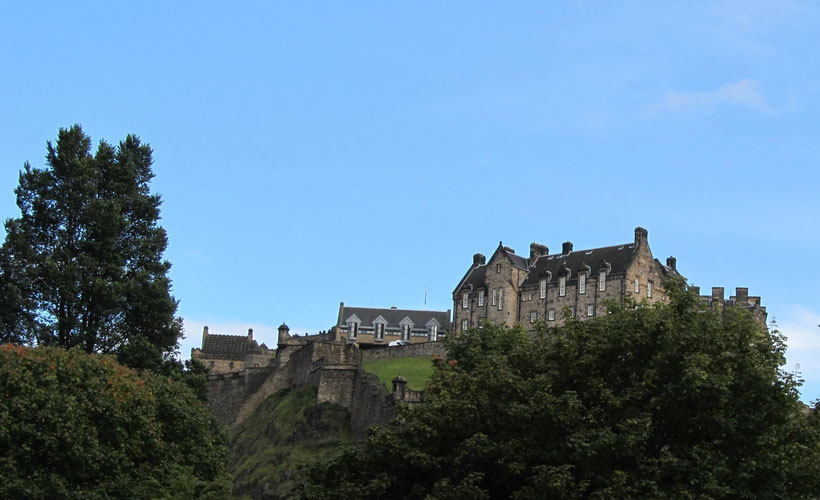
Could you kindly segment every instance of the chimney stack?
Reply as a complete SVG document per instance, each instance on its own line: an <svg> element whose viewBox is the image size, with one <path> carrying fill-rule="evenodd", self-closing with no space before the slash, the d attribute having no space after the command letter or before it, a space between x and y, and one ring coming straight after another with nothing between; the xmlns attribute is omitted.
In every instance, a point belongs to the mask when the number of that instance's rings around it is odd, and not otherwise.
<svg viewBox="0 0 820 500"><path fill-rule="evenodd" d="M250 328L248 330L248 340L252 340L253 338L253 330L254 329Z"/></svg>
<svg viewBox="0 0 820 500"><path fill-rule="evenodd" d="M736 305L744 307L749 306L748 288L746 287L736 287L736 294L735 301Z"/></svg>
<svg viewBox="0 0 820 500"><path fill-rule="evenodd" d="M722 307L724 303L724 287L712 287L712 298L711 296L712 304L712 308Z"/></svg>
<svg viewBox="0 0 820 500"><path fill-rule="evenodd" d="M477 267L480 265L484 265L486 260L485 256L484 255L480 253L476 253L473 257L473 267Z"/></svg>
<svg viewBox="0 0 820 500"><path fill-rule="evenodd" d="M563 243L562 248L562 254L566 255L567 254L571 253L573 249L573 245L571 241L567 241Z"/></svg>
<svg viewBox="0 0 820 500"><path fill-rule="evenodd" d="M529 265L532 266L535 262L539 256L548 255L549 252L548 247L542 244L535 243L531 243L530 248L530 252Z"/></svg>
<svg viewBox="0 0 820 500"><path fill-rule="evenodd" d="M672 256L671 256L666 259L667 267L673 268L671 269L676 270L676 258Z"/></svg>
<svg viewBox="0 0 820 500"><path fill-rule="evenodd" d="M636 247L642 246L647 243L648 237L648 231L641 227L635 227L635 240L634 242Z"/></svg>
<svg viewBox="0 0 820 500"><path fill-rule="evenodd" d="M695 295L700 296L700 287L698 286L693 286L691 285L688 287L690 291L693 291Z"/></svg>

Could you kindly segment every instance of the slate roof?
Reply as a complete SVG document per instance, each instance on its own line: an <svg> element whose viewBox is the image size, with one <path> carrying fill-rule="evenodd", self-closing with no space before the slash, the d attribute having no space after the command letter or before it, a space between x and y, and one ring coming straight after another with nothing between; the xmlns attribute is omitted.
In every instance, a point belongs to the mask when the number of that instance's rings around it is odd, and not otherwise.
<svg viewBox="0 0 820 500"><path fill-rule="evenodd" d="M416 310L369 308L343 306L342 325L345 325L348 319L355 314L361 322L361 325L372 325L374 320L381 315L387 322L387 328L399 328L401 321L407 316L413 323L413 328L425 328L425 326L431 319L435 318L443 329L449 324L449 315L448 311L432 311Z"/></svg>
<svg viewBox="0 0 820 500"><path fill-rule="evenodd" d="M209 334L203 338L202 352L204 355L221 356L240 359L244 359L245 355L259 350L258 343L254 340L249 340L247 336L219 335L213 334Z"/></svg>
<svg viewBox="0 0 820 500"><path fill-rule="evenodd" d="M551 273L551 280L557 280L561 269L565 267L570 270L567 283L577 280L579 270L583 266L589 266L589 271L595 276L604 261L610 266L607 274L623 274L635 257L635 243L629 243L625 244L585 250L573 251L567 254L556 254L541 256L537 259L521 285L523 287L537 284L547 272Z"/></svg>

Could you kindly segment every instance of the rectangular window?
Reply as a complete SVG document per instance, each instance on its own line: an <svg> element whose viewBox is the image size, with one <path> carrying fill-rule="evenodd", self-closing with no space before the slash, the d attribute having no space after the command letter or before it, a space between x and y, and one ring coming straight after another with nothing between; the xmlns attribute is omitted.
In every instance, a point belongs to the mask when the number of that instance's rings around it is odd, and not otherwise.
<svg viewBox="0 0 820 500"><path fill-rule="evenodd" d="M606 289L606 271L602 270L599 274L599 291L605 291Z"/></svg>
<svg viewBox="0 0 820 500"><path fill-rule="evenodd" d="M496 265L496 272L499 273L501 272L501 265L500 263Z"/></svg>
<svg viewBox="0 0 820 500"><path fill-rule="evenodd" d="M554 309L550 309L548 312L548 320L550 321L554 321L555 319L555 311Z"/></svg>
<svg viewBox="0 0 820 500"><path fill-rule="evenodd" d="M590 305L587 305L587 314L585 314L589 317L594 315L594 307L592 304L588 304Z"/></svg>
<svg viewBox="0 0 820 500"><path fill-rule="evenodd" d="M484 290L479 290L478 301L478 305L479 307L483 307L484 305Z"/></svg>
<svg viewBox="0 0 820 500"><path fill-rule="evenodd" d="M495 288L492 292L492 304L493 306L497 305L497 298L498 290L496 289Z"/></svg>
<svg viewBox="0 0 820 500"><path fill-rule="evenodd" d="M561 276L560 278L559 276L559 296L565 296L566 294L566 278L565 276Z"/></svg>
<svg viewBox="0 0 820 500"><path fill-rule="evenodd" d="M529 300L533 300L533 294L531 291L529 294Z"/></svg>
<svg viewBox="0 0 820 500"><path fill-rule="evenodd" d="M579 283L578 288L579 294L585 294L586 288L586 274L582 272L579 276Z"/></svg>
<svg viewBox="0 0 820 500"><path fill-rule="evenodd" d="M574 312L574 308L568 308L569 318L573 318L575 317Z"/></svg>
<svg viewBox="0 0 820 500"><path fill-rule="evenodd" d="M640 287L639 281L639 277L635 277L634 284L634 293L639 293L639 285Z"/></svg>
<svg viewBox="0 0 820 500"><path fill-rule="evenodd" d="M468 327L468 321L469 320L465 319L463 320L462 321L462 331L466 331Z"/></svg>
<svg viewBox="0 0 820 500"><path fill-rule="evenodd" d="M437 326L432 324L429 328L429 332L428 339L430 341L436 341L437 339Z"/></svg>
<svg viewBox="0 0 820 500"><path fill-rule="evenodd" d="M653 282L649 281L647 283L647 297L650 298L652 297L652 283Z"/></svg>
<svg viewBox="0 0 820 500"><path fill-rule="evenodd" d="M498 304L498 310L502 310L503 309L504 301L504 296L503 289L499 289Z"/></svg>
<svg viewBox="0 0 820 500"><path fill-rule="evenodd" d="M410 325L404 324L406 325L402 325L402 340L409 340L410 338Z"/></svg>
<svg viewBox="0 0 820 500"><path fill-rule="evenodd" d="M378 341L383 340L384 336L384 333L385 325L381 323L379 323L375 325L375 339L373 339Z"/></svg>
<svg viewBox="0 0 820 500"><path fill-rule="evenodd" d="M350 331L350 337L355 339L356 338L357 338L359 327L358 323L353 322Z"/></svg>
<svg viewBox="0 0 820 500"><path fill-rule="evenodd" d="M530 322L532 323L536 321L537 319L537 312L534 311L530 313Z"/></svg>
<svg viewBox="0 0 820 500"><path fill-rule="evenodd" d="M469 306L469 293L465 292L464 294L463 292L462 303L462 308L467 309Z"/></svg>
<svg viewBox="0 0 820 500"><path fill-rule="evenodd" d="M540 282L540 298L542 299L546 298L547 283L547 279L541 279Z"/></svg>

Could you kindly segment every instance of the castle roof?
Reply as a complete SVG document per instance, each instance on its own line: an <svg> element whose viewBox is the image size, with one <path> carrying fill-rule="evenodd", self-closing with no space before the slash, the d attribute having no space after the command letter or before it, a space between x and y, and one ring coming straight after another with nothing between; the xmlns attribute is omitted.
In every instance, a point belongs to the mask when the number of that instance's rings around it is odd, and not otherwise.
<svg viewBox="0 0 820 500"><path fill-rule="evenodd" d="M414 328L425 328L426 324L435 319L442 328L449 324L449 311L405 310L406 309L378 308L348 307L343 305L342 323L346 323L349 318L354 315L358 318L362 325L371 325L380 315L387 323L387 327L398 328L403 319L408 318L413 324Z"/></svg>
<svg viewBox="0 0 820 500"><path fill-rule="evenodd" d="M244 359L246 354L259 351L259 347L256 341L248 338L248 336L220 335L209 334L203 337L202 353L206 355L228 357L239 359Z"/></svg>
<svg viewBox="0 0 820 500"><path fill-rule="evenodd" d="M521 286L536 285L542 278L549 275L552 280L557 280L562 272L567 273L567 281L571 282L577 279L579 271L583 269L588 272L595 274L602 268L607 269L607 273L612 275L625 273L635 256L635 244L630 242L625 244L570 252L566 254L556 254L539 256L530 269Z"/></svg>

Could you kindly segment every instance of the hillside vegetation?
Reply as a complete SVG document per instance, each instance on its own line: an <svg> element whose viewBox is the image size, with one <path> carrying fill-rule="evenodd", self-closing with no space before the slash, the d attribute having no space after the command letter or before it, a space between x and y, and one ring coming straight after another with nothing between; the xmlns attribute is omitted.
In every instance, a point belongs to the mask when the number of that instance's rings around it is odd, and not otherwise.
<svg viewBox="0 0 820 500"><path fill-rule="evenodd" d="M403 377L407 382L408 388L419 391L424 389L424 386L433 374L433 366L431 357L421 357L369 361L362 364L365 370L378 376L379 380L384 384L388 391L392 391L392 379L399 375Z"/></svg>
<svg viewBox="0 0 820 500"><path fill-rule="evenodd" d="M234 495L238 498L288 498L299 484L299 470L303 464L331 457L339 453L337 444L350 440L350 415L347 409L328 403L316 404L316 387L306 387L296 390L282 390L270 396L254 413L251 417L236 428L231 443L231 467L234 478Z"/></svg>

